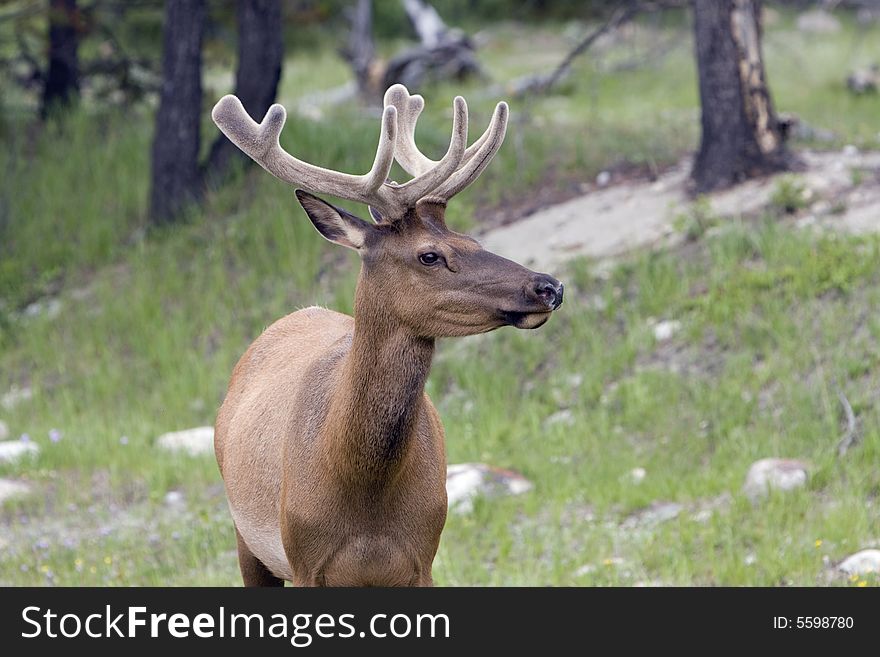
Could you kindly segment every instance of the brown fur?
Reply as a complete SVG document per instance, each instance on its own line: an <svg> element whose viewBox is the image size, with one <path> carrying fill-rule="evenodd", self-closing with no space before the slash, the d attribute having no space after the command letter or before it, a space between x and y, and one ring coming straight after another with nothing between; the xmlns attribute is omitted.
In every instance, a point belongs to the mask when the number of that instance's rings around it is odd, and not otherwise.
<svg viewBox="0 0 880 657"><path fill-rule="evenodd" d="M235 368L216 423L215 448L239 538L239 556L245 585L268 585L286 579L297 585L432 585L431 567L446 516L444 431L437 412L424 391L437 337L475 334L511 323L524 329L542 325L561 300L561 284L481 249L475 241L445 228L442 203L423 203L395 221L372 225L299 191L297 195L318 230L330 239L357 248L364 260L356 292L354 318L315 306L290 314L269 327L249 348ZM439 254L444 262L427 267L418 258L427 251ZM559 289L552 302L540 293L549 280Z"/></svg>
<svg viewBox="0 0 880 657"><path fill-rule="evenodd" d="M287 115L283 107L274 104L258 125L235 97L227 95L216 104L211 115L225 135L272 174L289 183L371 205L372 225L301 190L296 196L316 228L326 239L359 251L363 263L356 293L354 318L320 308L302 309L274 323L253 343L236 366L215 425L215 448L237 533L242 576L246 585L276 585L287 579L299 585L432 585L431 567L446 517L444 432L437 413L424 391L437 337L465 336L509 325L527 329L541 326L562 301L562 284L484 250L471 238L448 230L443 219L447 201L475 180L498 151L505 135L508 115L507 103L498 103L486 132L467 148L467 107L463 98L454 98L452 134L447 152L437 163L419 152L414 140L416 122L425 102L396 84L386 92L377 154L370 172L360 176L331 171L302 162L282 149L278 140ZM394 159L414 178L400 185L386 180Z"/></svg>

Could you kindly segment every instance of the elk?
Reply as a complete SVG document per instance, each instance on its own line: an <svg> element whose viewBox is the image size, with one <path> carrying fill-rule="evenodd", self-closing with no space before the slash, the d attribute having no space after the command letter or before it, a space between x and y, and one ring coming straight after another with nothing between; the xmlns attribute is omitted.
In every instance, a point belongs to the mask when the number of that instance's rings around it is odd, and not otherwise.
<svg viewBox="0 0 880 657"><path fill-rule="evenodd" d="M362 176L332 171L300 161L282 149L278 139L287 116L282 105L272 105L260 125L251 119L236 96L224 96L212 110L212 119L232 142L277 178L298 187L296 197L318 232L326 239L357 251L362 259L352 317L316 306L298 310L275 322L254 341L236 365L215 423L215 450L236 531L241 575L246 586L279 586L286 580L302 586L432 586L432 564L447 515L444 428L424 389L438 338L477 334L508 325L528 330L542 326L563 301L562 283L482 249L476 240L448 229L443 219L447 201L474 181L498 151L506 131L508 105L499 102L484 134L467 148L467 106L461 96L454 99L452 136L445 156L435 162L415 146L415 126L425 102L397 84L386 91L378 149L371 170ZM372 224L318 198L310 191L368 204ZM394 158L412 178L400 185L387 179Z"/></svg>

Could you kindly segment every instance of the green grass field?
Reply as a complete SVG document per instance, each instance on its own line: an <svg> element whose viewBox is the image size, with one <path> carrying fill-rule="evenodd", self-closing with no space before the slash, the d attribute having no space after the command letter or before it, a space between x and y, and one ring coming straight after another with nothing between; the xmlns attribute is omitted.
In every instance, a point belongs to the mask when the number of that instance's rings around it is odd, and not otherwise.
<svg viewBox="0 0 880 657"><path fill-rule="evenodd" d="M438 585L578 585L654 583L685 585L877 584L872 579L830 579L828 564L880 541L880 416L876 400L880 382L880 240L810 233L779 215L727 223L677 248L634 255L601 277L591 262L578 261L557 275L567 283L566 304L547 326L533 333L504 329L484 337L442 342L427 389L445 420L450 462L483 461L523 472L536 486L524 496L479 501L472 515L450 515L433 571ZM0 467L0 476L29 482L37 493L5 504L0 512L0 585L238 585L234 535L214 460L167 455L153 444L162 432L212 423L235 360L267 324L296 308L317 303L350 312L357 260L319 238L299 209L289 188L256 169L211 193L182 226L157 234L145 231L152 112L141 107L124 116L85 109L64 124L37 132L6 123L0 164L0 391L30 387L34 396L0 412L15 438L24 433L43 448L37 459ZM451 205L453 225L475 230L483 213L527 200L537 187L590 180L598 171L622 162L662 168L696 146L699 119L691 45L681 25L643 23L666 53L645 63L645 49L623 41L599 59L588 55L578 63L563 95L515 104L506 146L478 183ZM807 38L784 15L767 28L766 55L777 107L838 133L838 144L880 147L880 101L851 97L842 88L847 68L880 59L880 42L849 22L837 35ZM378 120L346 106L317 121L290 117L284 144L304 160L347 171L367 170L375 150ZM481 56L497 81L551 66L567 47L561 25L528 32L542 46L540 58L531 57L522 26L494 26ZM765 456L798 457L814 465L808 487L753 505L739 492L748 464ZM482 131L494 101L478 83L429 89L419 138L438 154L448 138L448 107L455 92L469 98L474 131ZM330 50L292 56L286 65L280 101L292 105L300 92L345 82L346 71ZM834 451L844 424L836 390L844 391L859 418L861 443L841 460ZM642 511L656 502L681 504L679 515L654 524ZM652 321L678 319L683 327L669 342L655 342ZM21 313L29 303L59 299L59 315ZM167 504L168 491L183 492L185 504ZM568 409L568 421L548 424L547 417ZM647 473L638 485L628 475L637 466ZM214 136L206 105L205 139ZM216 85L206 103L228 90Z"/></svg>

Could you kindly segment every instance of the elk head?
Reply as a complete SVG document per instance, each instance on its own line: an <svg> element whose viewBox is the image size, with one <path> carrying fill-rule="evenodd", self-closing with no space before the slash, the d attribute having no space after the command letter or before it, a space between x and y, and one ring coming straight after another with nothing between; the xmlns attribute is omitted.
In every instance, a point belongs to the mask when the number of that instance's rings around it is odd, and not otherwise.
<svg viewBox="0 0 880 657"><path fill-rule="evenodd" d="M506 103L498 103L486 132L467 148L467 107L463 97L454 98L452 136L446 154L438 161L430 160L415 146L415 125L425 103L420 95L411 96L403 85L397 84L386 91L378 150L371 170L362 176L340 173L302 162L282 149L278 140L287 115L282 105L272 105L260 125L253 121L235 96L224 96L213 109L212 118L224 134L237 146L277 178L302 188L295 191L297 198L317 230L329 241L357 250L363 263L355 309L362 299L422 337L462 336L484 332L506 325L529 329L541 326L562 303L564 285L548 275L535 272L481 248L476 240L448 229L443 218L448 200L473 182L487 166L502 144L509 112ZM312 195L312 191L368 204L373 224ZM413 178L400 185L387 179L394 158Z"/></svg>

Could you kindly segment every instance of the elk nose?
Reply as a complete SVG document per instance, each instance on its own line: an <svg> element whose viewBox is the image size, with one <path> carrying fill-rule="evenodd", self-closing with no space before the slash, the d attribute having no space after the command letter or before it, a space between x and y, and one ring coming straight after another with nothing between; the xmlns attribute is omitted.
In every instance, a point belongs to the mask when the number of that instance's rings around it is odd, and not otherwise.
<svg viewBox="0 0 880 657"><path fill-rule="evenodd" d="M562 304L563 298L564 288L563 284L551 276L544 274L537 274L531 281L528 290L529 296L555 310Z"/></svg>

